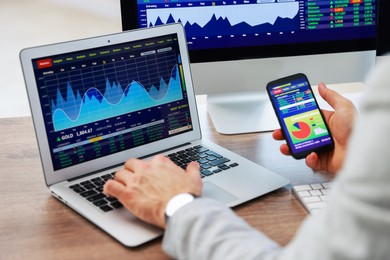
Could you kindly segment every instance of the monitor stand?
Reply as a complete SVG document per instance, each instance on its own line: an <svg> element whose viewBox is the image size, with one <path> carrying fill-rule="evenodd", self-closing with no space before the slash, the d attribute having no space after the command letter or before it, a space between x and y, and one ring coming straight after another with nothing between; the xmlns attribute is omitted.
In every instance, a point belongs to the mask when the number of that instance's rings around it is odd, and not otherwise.
<svg viewBox="0 0 390 260"><path fill-rule="evenodd" d="M236 134L271 131L280 127L279 125L270 101L266 93L252 92L239 92L241 93L213 94L207 96L207 109L216 130L220 134Z"/></svg>
<svg viewBox="0 0 390 260"><path fill-rule="evenodd" d="M237 134L272 131L280 127L268 96L265 92L241 92L237 93L215 94L207 94L207 109L215 128L218 133L230 135ZM354 83L333 84L329 84L328 87L337 91L342 95L351 100L359 110L365 87L365 83L361 82L352 82ZM317 86L313 85L313 91L321 109L332 110L332 108L322 99L318 93Z"/></svg>

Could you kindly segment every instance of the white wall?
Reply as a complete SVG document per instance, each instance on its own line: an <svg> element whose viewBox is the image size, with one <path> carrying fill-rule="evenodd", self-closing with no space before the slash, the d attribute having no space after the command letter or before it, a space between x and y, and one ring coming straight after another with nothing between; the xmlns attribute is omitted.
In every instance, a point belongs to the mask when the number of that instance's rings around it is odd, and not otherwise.
<svg viewBox="0 0 390 260"><path fill-rule="evenodd" d="M22 48L68 40L118 32L121 31L120 10L120 5L119 0L18 0L14 1L6 0L0 0L0 112L0 117L26 116L30 115L29 107L22 73L19 60L19 53Z"/></svg>

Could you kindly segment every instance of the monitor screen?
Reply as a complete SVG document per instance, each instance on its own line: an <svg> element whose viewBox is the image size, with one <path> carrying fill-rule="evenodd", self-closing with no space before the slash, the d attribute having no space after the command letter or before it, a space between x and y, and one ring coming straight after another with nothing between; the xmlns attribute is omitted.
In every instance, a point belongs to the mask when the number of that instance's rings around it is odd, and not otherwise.
<svg viewBox="0 0 390 260"><path fill-rule="evenodd" d="M390 17L388 14L390 13L390 2L384 0L379 2L378 27L378 43L377 52L378 56L387 55L390 53Z"/></svg>
<svg viewBox="0 0 390 260"><path fill-rule="evenodd" d="M373 0L314 1L310 0L225 0L221 1L207 0L121 0L122 22L124 30L180 22L184 25L186 33L191 62L196 62L230 60L258 57L273 57L354 51L369 50L375 48L377 1Z"/></svg>

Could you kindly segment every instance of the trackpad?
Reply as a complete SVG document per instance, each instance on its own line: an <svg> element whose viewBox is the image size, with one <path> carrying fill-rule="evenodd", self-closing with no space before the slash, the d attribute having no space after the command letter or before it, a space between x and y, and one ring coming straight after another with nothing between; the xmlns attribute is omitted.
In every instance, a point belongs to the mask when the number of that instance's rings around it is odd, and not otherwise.
<svg viewBox="0 0 390 260"><path fill-rule="evenodd" d="M209 182L205 182L204 184L203 182L203 197L211 198L221 202L224 204L227 204L238 199L238 197L237 197L232 194L213 184Z"/></svg>

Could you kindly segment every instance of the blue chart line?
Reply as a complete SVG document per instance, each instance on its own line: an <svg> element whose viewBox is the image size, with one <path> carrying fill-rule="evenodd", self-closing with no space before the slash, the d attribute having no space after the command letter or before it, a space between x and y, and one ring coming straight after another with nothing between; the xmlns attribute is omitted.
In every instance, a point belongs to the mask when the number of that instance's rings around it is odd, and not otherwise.
<svg viewBox="0 0 390 260"><path fill-rule="evenodd" d="M191 7L173 8L159 8L147 9L147 20L148 26L152 26L177 22L181 22L184 26L189 37L204 36L211 36L248 33L275 32L289 31L299 29L299 1L290 2L263 4L230 5L224 6Z"/></svg>
<svg viewBox="0 0 390 260"><path fill-rule="evenodd" d="M151 86L148 92L139 82L135 81L131 82L124 90L119 83L106 81L106 88L103 94L96 88L89 88L82 98L79 92L75 95L70 83L67 84L67 95L66 102L57 88L57 94L56 103L52 100L52 119L55 131L59 131L65 129L74 127L93 122L152 107L168 103L182 99L183 97L178 67L176 64L173 69L168 83L166 83L162 77L160 81L160 86Z"/></svg>

